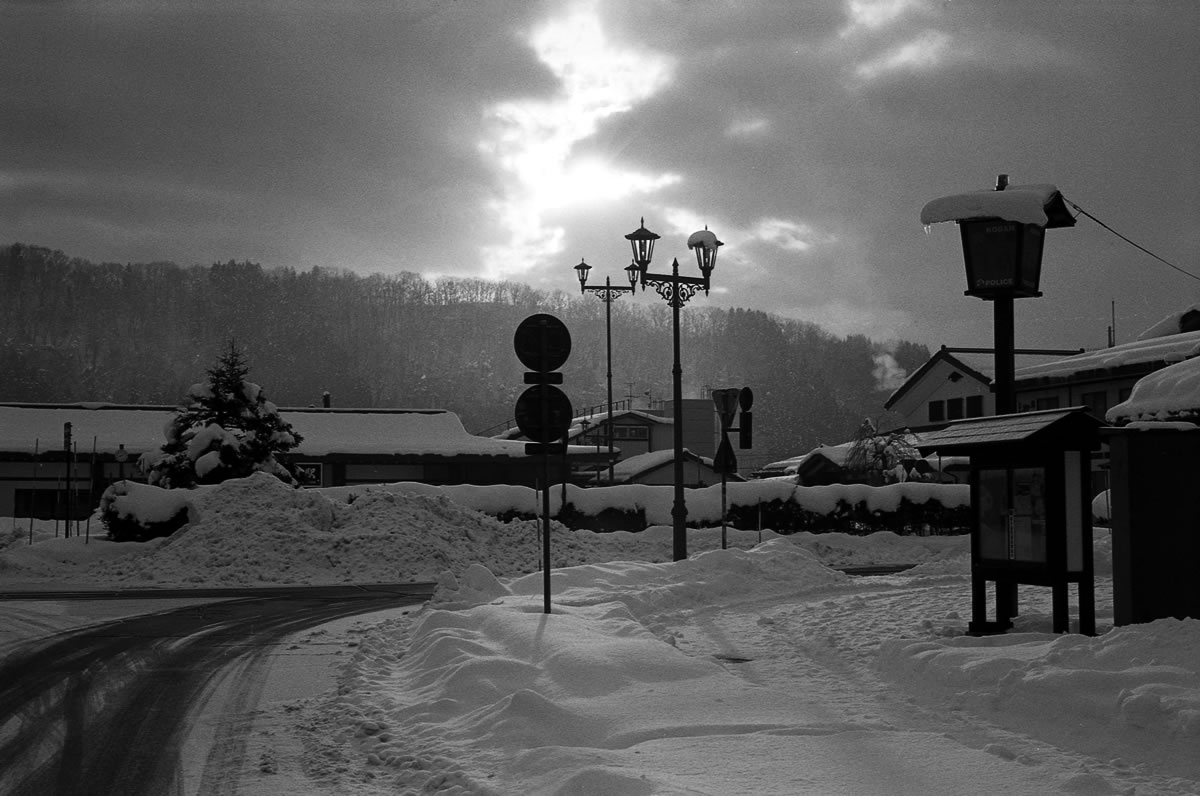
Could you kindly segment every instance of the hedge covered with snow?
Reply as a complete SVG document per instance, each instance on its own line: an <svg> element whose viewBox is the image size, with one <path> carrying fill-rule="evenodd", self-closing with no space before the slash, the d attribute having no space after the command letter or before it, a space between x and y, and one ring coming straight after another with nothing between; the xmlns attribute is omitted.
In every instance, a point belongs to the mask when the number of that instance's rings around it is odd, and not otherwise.
<svg viewBox="0 0 1200 796"><path fill-rule="evenodd" d="M765 528L781 533L835 531L857 534L890 531L899 534L925 533L940 534L966 533L970 525L969 486L910 482L877 486L860 485L798 486L786 479L766 479L727 484L727 509L730 524L742 529ZM635 485L584 488L562 485L551 488L551 515L569 528L603 531L639 531L651 526L672 524L673 487L667 486ZM413 483L328 488L320 491L337 499L352 500L354 495L375 489L408 494L443 495L454 502L500 518L531 518L540 515L540 494L525 486L435 486ZM713 526L721 523L721 486L685 490L689 527Z"/></svg>
<svg viewBox="0 0 1200 796"><path fill-rule="evenodd" d="M768 529L781 533L838 531L857 535L887 530L899 534L941 535L967 532L969 524L969 486L903 482L877 487L864 485L798 486L783 478L727 484L728 520L733 527L747 530ZM569 528L602 531L641 531L648 527L672 524L673 487L638 485L584 488L568 485L551 488L551 516ZM186 522L189 503L209 487L169 490L132 482L117 482L105 492L100 508L111 538L121 541L138 541L168 535ZM314 497L320 496L335 503L351 503L368 494L380 492L445 498L451 502L503 520L540 517L541 494L528 487L505 485L484 486L468 485L440 486L409 482L391 484L362 485L305 490ZM710 527L721 523L721 487L685 490L689 527Z"/></svg>

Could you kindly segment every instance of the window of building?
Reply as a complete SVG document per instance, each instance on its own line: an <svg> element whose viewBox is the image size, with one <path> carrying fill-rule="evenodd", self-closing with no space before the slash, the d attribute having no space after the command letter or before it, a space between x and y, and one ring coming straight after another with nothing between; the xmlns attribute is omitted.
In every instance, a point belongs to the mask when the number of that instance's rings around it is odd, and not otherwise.
<svg viewBox="0 0 1200 796"><path fill-rule="evenodd" d="M1037 398L1035 405L1036 410L1050 410L1060 408L1060 399L1056 396Z"/></svg>
<svg viewBox="0 0 1200 796"><path fill-rule="evenodd" d="M930 422L939 422L945 420L945 405L944 401L938 400L936 401L930 401L928 407L928 418Z"/></svg>
<svg viewBox="0 0 1200 796"><path fill-rule="evenodd" d="M615 439L645 440L649 439L649 428L645 426L629 426L615 425L613 429Z"/></svg>
<svg viewBox="0 0 1200 796"><path fill-rule="evenodd" d="M964 411L964 402L963 398L953 398L946 401L947 411L947 419L952 420L962 419L965 416Z"/></svg>
<svg viewBox="0 0 1200 796"><path fill-rule="evenodd" d="M968 396L966 399L966 416L970 418L982 417L984 413L983 396L978 395L974 396Z"/></svg>
<svg viewBox="0 0 1200 796"><path fill-rule="evenodd" d="M1107 393L1103 391L1092 392L1084 393L1081 398L1082 402L1089 410L1093 416L1103 420L1109 407L1107 400Z"/></svg>

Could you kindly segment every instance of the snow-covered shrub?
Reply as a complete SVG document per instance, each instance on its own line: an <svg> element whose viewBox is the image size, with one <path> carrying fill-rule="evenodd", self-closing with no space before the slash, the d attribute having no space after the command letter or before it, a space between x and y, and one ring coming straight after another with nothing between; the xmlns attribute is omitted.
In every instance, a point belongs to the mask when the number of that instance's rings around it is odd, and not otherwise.
<svg viewBox="0 0 1200 796"><path fill-rule="evenodd" d="M110 485L102 495L99 508L102 522L110 539L120 542L130 541L143 542L150 539L169 536L188 522L188 504L184 493L141 484L130 481L119 481Z"/></svg>

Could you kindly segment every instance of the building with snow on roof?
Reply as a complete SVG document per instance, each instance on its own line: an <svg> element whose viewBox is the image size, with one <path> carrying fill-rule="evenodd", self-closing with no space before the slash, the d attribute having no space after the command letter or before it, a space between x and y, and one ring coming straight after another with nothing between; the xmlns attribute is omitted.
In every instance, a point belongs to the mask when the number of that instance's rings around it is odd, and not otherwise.
<svg viewBox="0 0 1200 796"><path fill-rule="evenodd" d="M456 413L435 409L342 409L306 407L281 409L279 414L303 436L303 442L284 457L304 486L331 486L408 481L432 484L510 484L532 486L540 473L540 457L527 455L524 442L468 434ZM49 518L72 516L87 516L96 507L99 496L111 482L127 478L142 480L137 464L141 455L155 455L165 441L164 428L175 414L175 407L97 403L57 404L7 404L0 404L0 516ZM568 460L607 465L607 456L590 447L568 446ZM73 442L69 453L65 447L64 431L69 423Z"/></svg>
<svg viewBox="0 0 1200 796"><path fill-rule="evenodd" d="M1140 378L1200 355L1200 304L1170 315L1145 331L1134 341L1096 350L1020 365L1015 372L1016 409L1022 412L1084 406L1098 419L1104 419L1109 409L1127 400ZM898 426L914 429L946 421L994 414L993 377L985 357L965 357L956 349L943 347L918 369L885 401L885 408L899 416ZM1022 356L1026 361L1035 355L1026 351Z"/></svg>

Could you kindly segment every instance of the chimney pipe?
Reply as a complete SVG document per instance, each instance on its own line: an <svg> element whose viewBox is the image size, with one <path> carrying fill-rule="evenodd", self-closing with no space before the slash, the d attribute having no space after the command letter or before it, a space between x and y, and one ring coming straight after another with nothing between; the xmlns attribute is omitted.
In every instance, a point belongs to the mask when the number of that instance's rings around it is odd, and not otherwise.
<svg viewBox="0 0 1200 796"><path fill-rule="evenodd" d="M1004 191L1008 186L1009 182L1009 178L1007 174L999 174L997 176L995 190L998 191Z"/></svg>
<svg viewBox="0 0 1200 796"><path fill-rule="evenodd" d="M324 391L322 395L322 402L323 407L327 409L331 407L331 393L328 391Z"/></svg>

